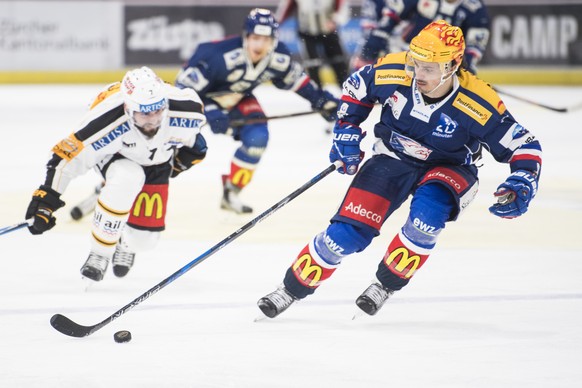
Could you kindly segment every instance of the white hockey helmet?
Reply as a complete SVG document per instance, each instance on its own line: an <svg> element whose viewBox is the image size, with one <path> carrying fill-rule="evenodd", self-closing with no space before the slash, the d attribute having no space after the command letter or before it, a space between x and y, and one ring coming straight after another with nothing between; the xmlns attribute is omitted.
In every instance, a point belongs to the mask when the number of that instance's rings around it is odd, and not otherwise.
<svg viewBox="0 0 582 388"><path fill-rule="evenodd" d="M125 110L131 126L135 127L141 131L140 127L135 124L134 112L148 113L162 110L167 111L168 104L164 82L149 68L144 66L140 68L129 71L125 75L121 83L121 91L125 105Z"/></svg>

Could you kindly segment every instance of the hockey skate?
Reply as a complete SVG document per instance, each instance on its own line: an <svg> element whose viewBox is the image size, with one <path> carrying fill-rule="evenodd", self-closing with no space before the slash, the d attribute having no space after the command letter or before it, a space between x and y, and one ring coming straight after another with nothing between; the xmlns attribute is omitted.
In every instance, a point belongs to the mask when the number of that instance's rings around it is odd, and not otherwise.
<svg viewBox="0 0 582 388"><path fill-rule="evenodd" d="M368 315L375 315L381 308L386 301L395 291L388 289L384 287L378 283L372 283L356 300L357 306Z"/></svg>
<svg viewBox="0 0 582 388"><path fill-rule="evenodd" d="M135 257L135 253L125 250L120 242L117 244L115 252L112 259L113 272L116 277L125 277L133 265Z"/></svg>
<svg viewBox="0 0 582 388"><path fill-rule="evenodd" d="M90 252L89 256L85 263L82 267L80 271L83 276L94 281L101 281L103 278L107 269L109 262L109 258L104 256L99 255L93 252Z"/></svg>
<svg viewBox="0 0 582 388"><path fill-rule="evenodd" d="M260 299L257 304L260 309L266 316L270 318L274 318L283 312L291 306L297 299L282 286L281 287L265 296Z"/></svg>
<svg viewBox="0 0 582 388"><path fill-rule="evenodd" d="M233 184L226 175L222 175L223 187L223 196L221 202L221 208L223 209L232 211L238 214L252 213L253 209L250 207L242 203L238 195L242 189Z"/></svg>

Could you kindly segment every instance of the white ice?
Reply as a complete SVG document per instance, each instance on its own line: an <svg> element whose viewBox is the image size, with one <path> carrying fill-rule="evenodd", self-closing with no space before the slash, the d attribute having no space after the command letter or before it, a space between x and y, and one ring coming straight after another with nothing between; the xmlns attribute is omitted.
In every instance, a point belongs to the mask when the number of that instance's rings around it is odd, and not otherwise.
<svg viewBox="0 0 582 388"><path fill-rule="evenodd" d="M207 160L172 182L166 232L156 250L140 256L126 279L117 279L110 272L102 282L88 286L78 272L88 253L89 218L77 223L68 218L69 208L90 193L98 179L92 171L74 181L64 196L68 206L58 212L58 226L42 236L32 236L24 229L0 237L0 387L221 387L473 387L580 387L582 383L582 251L578 226L582 217L582 178L580 158L582 112L557 113L509 98L504 99L511 112L540 139L544 149L544 164L539 193L526 216L512 221L498 219L487 212L496 186L508 175L508 167L487 158L481 172L480 194L458 222L448 225L431 257L406 288L393 296L377 316L352 319L357 309L353 301L368 286L387 245L405 220L407 204L390 218L379 236L365 252L347 258L335 275L314 294L274 320L253 321L261 315L255 301L278 286L295 255L316 234L324 229L342 197L350 179L335 172L159 292L90 336L80 339L67 337L51 328L49 318L59 312L81 324L90 325L100 322L253 219L220 211L220 174L226 171L235 144L231 139L206 133L210 148ZM3 136L0 151L0 228L22 221L32 191L42 183L51 146L70 133L100 86L1 86L0 91L0 120ZM271 121L271 145L243 199L256 208L255 217L327 167L330 138L317 115ZM582 102L582 87L506 87L508 91L546 104L566 106ZM295 95L265 86L257 91L269 116L307 110L309 105ZM124 329L131 330L134 339L128 344L115 344L112 333ZM376 111L364 126L370 132L363 147L369 150Z"/></svg>

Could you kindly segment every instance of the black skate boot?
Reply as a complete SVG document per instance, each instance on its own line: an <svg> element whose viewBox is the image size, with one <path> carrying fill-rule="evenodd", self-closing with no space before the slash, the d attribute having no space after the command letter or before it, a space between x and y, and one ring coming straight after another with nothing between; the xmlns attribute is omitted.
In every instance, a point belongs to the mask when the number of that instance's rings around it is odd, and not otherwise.
<svg viewBox="0 0 582 388"><path fill-rule="evenodd" d="M222 175L223 187L223 196L221 202L221 208L227 210L233 211L238 214L252 213L253 209L248 206L243 204L240 199L238 194L240 193L241 189L233 184L226 175Z"/></svg>
<svg viewBox="0 0 582 388"><path fill-rule="evenodd" d="M104 256L99 255L93 252L90 252L89 256L85 263L82 267L80 271L83 276L90 279L94 281L101 281L103 278L107 269L109 262L109 258Z"/></svg>
<svg viewBox="0 0 582 388"><path fill-rule="evenodd" d="M133 265L135 257L135 253L125 250L120 240L120 242L117 244L115 252L112 259L113 272L116 277L125 277Z"/></svg>
<svg viewBox="0 0 582 388"><path fill-rule="evenodd" d="M257 303L257 304L260 309L266 316L270 318L274 318L283 312L291 306L297 299L282 286L276 290L261 298Z"/></svg>
<svg viewBox="0 0 582 388"><path fill-rule="evenodd" d="M375 315L380 309L386 301L395 291L388 289L384 287L378 283L372 283L356 300L357 306L368 315Z"/></svg>

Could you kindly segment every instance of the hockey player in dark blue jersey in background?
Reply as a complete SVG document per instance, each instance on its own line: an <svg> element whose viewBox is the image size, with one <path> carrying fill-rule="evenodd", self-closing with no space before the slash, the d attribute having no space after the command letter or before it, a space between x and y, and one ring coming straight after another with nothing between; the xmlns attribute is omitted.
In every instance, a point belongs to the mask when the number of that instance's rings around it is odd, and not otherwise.
<svg viewBox="0 0 582 388"><path fill-rule="evenodd" d="M330 277L347 255L364 250L379 233L382 226L390 215L412 196L408 218L397 235L391 241L376 273L376 280L355 300L358 307L369 315L375 315L391 294L403 288L427 260L447 222L455 221L459 215L474 199L478 186L477 163L484 148L499 162L509 164L510 174L493 195L498 199L489 209L492 214L504 218L514 218L523 215L536 194L541 166L541 146L534 136L514 119L493 89L460 66L465 48L462 30L441 20L429 24L412 40L408 51L388 55L354 73L344 84L330 157L331 161L341 160L343 165L338 172L355 176L339 208L328 227L305 246L285 274L283 286L259 300L258 305L265 315L272 318L284 311L295 301L314 293L321 283ZM360 143L364 135L359 127L377 103L382 106L380 121L374 127L375 140L372 157L357 171L362 158Z"/></svg>
<svg viewBox="0 0 582 388"><path fill-rule="evenodd" d="M269 10L256 8L252 10L245 21L242 35L219 41L201 44L177 76L176 86L183 88L192 88L200 95L205 105L205 114L212 131L217 134L227 134L242 143L236 151L232 160L230 172L222 176L224 187L221 208L239 213L251 213L252 208L242 203L238 194L251 181L253 174L268 144L269 138L267 121L234 127L230 125L230 120L251 119L260 119L266 117L260 104L253 94L253 90L259 85L270 81L278 88L293 91L310 102L313 109L319 112L327 121L334 122L337 117L338 100L329 93L320 89L305 73L300 64L293 60L287 47L277 39L278 23Z"/></svg>
<svg viewBox="0 0 582 388"><path fill-rule="evenodd" d="M356 70L365 65L374 63L376 59L389 53L406 51L409 43L425 26L435 20L443 19L452 25L460 27L465 35L466 47L464 55L465 67L475 75L477 71L477 65L485 51L489 40L490 30L490 19L482 0L363 0L363 19L362 26L367 32L364 41L356 54L352 59L351 67Z"/></svg>

